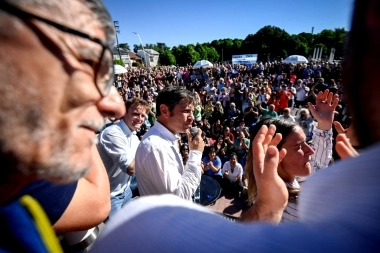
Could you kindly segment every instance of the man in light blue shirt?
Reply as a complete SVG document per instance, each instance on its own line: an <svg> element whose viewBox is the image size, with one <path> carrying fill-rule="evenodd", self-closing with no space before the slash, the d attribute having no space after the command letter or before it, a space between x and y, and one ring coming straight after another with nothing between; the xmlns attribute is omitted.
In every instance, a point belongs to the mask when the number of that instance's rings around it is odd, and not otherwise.
<svg viewBox="0 0 380 253"><path fill-rule="evenodd" d="M108 127L98 135L98 142L97 147L107 172L110 181L111 199L111 209L110 216L120 209L125 204L131 200L132 196L132 191L130 185L135 173L135 154L140 141L136 135L136 130L141 127L145 120L147 112L149 107L147 101L136 98L126 100L126 113L120 121Z"/></svg>

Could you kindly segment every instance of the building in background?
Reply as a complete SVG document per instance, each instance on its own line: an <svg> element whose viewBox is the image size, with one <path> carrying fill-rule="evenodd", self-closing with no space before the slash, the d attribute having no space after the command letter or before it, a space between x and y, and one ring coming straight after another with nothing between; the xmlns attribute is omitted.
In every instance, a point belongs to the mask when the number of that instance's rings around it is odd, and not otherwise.
<svg viewBox="0 0 380 253"><path fill-rule="evenodd" d="M130 61L132 62L132 66L142 66L143 64L143 59L138 55L132 51L127 52L129 53Z"/></svg>
<svg viewBox="0 0 380 253"><path fill-rule="evenodd" d="M145 51L141 50L138 50L137 55L141 57L142 58L144 63L145 63L147 67L154 67L158 65L159 53L156 51L152 49L145 49Z"/></svg>
<svg viewBox="0 0 380 253"><path fill-rule="evenodd" d="M130 56L129 51L122 48L120 48L114 47L112 51L114 61L115 59L119 60L121 55L121 59L125 65L126 68L131 68L132 66L132 62ZM119 54L119 50L120 52L120 57Z"/></svg>

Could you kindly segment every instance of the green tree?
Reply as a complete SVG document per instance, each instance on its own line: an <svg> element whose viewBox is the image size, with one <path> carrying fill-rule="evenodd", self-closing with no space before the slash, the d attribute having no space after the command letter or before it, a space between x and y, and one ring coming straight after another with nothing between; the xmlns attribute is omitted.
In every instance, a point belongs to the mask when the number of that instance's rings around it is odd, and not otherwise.
<svg viewBox="0 0 380 253"><path fill-rule="evenodd" d="M208 52L207 47L202 44L197 43L195 47L194 46L195 52L196 50L199 54L200 59L204 60L208 60L207 52L207 50Z"/></svg>
<svg viewBox="0 0 380 253"><path fill-rule="evenodd" d="M310 47L312 46L313 40L313 35L310 33L302 32L297 35L299 40L304 43L305 43Z"/></svg>
<svg viewBox="0 0 380 253"><path fill-rule="evenodd" d="M322 30L318 35L317 33L314 37L314 47L319 47L316 45L322 46L324 51L323 55L326 57L330 54L330 50L333 48L336 48L335 57L342 57L344 52L344 46L346 38L348 33L347 32L344 28L335 28L334 30L328 29Z"/></svg>
<svg viewBox="0 0 380 253"><path fill-rule="evenodd" d="M265 26L259 30L256 34L249 34L244 41L242 47L246 51L253 53L258 53L258 58L263 61L267 61L269 57L270 58L279 58L284 57L284 54L288 54L288 52L292 50L291 46L293 45L291 39L290 35L284 30L274 26Z"/></svg>
<svg viewBox="0 0 380 253"><path fill-rule="evenodd" d="M169 48L166 44L167 43L157 42L156 47L157 45L157 49L156 52L157 50L160 54L167 50L170 50L170 46Z"/></svg>
<svg viewBox="0 0 380 253"><path fill-rule="evenodd" d="M181 45L177 48L175 47L174 46L172 52L174 56L175 54L177 64L181 65L179 66L184 66L188 64L193 64L197 61L201 60L200 58L200 54L195 50L194 45L190 44L189 44L186 46Z"/></svg>
<svg viewBox="0 0 380 253"><path fill-rule="evenodd" d="M335 28L334 33L335 31L334 41L334 45L336 50L335 55L336 58L341 57L343 57L345 48L345 43L348 36L348 32L343 28Z"/></svg>
<svg viewBox="0 0 380 253"><path fill-rule="evenodd" d="M207 52L207 60L208 60L213 63L219 61L220 57L220 56L214 47L210 46L209 47L205 47L205 48Z"/></svg>
<svg viewBox="0 0 380 253"><path fill-rule="evenodd" d="M328 48L330 48L334 47L335 41L335 35L334 31L329 29L324 29L326 30L322 30L318 35L317 33L314 37L314 43L317 44L319 43L324 45Z"/></svg>
<svg viewBox="0 0 380 253"><path fill-rule="evenodd" d="M302 55L306 57L308 57L309 48L308 43L305 39L304 37L297 35L291 35L290 38L288 48L291 48L291 51L288 52L293 55L293 54ZM284 57L290 56L288 55L284 55Z"/></svg>
<svg viewBox="0 0 380 253"><path fill-rule="evenodd" d="M171 53L175 56L177 64L180 64L182 56L185 46L183 45L179 45L178 47L174 46L171 50Z"/></svg>
<svg viewBox="0 0 380 253"><path fill-rule="evenodd" d="M249 52L243 52L241 49L242 44L243 40L239 39L230 39L229 38L225 39L214 40L210 43L210 47L211 46L215 49L219 56L219 61L225 61L230 60L232 59L232 55L246 53L251 53Z"/></svg>
<svg viewBox="0 0 380 253"><path fill-rule="evenodd" d="M125 65L123 61L119 59L115 59L113 60L114 64L120 65L124 67L125 67Z"/></svg>
<svg viewBox="0 0 380 253"><path fill-rule="evenodd" d="M161 53L160 54L159 58L161 66L162 65L175 65L176 63L176 58L169 49L167 49Z"/></svg>
<svg viewBox="0 0 380 253"><path fill-rule="evenodd" d="M126 50L130 51L130 47L128 43L121 43L117 46L120 48L122 48Z"/></svg>
<svg viewBox="0 0 380 253"><path fill-rule="evenodd" d="M134 53L137 53L139 51L137 50L142 50L142 49L141 45L135 44L134 43L133 48Z"/></svg>

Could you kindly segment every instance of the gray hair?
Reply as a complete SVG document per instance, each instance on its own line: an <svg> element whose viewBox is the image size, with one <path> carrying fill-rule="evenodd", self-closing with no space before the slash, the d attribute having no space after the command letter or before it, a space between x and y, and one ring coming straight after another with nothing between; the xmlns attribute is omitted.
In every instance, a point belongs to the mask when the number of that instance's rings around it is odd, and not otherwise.
<svg viewBox="0 0 380 253"><path fill-rule="evenodd" d="M95 17L101 24L106 36L106 40L108 45L112 48L115 42L115 28L110 15L108 11L101 0L78 0L89 9L91 10ZM47 13L58 13L63 14L62 9L64 9L64 2L52 0L4 0L7 2L15 6L22 6L21 8L25 9L25 6L30 6L31 8L35 8L46 12ZM4 25L0 23L0 28Z"/></svg>

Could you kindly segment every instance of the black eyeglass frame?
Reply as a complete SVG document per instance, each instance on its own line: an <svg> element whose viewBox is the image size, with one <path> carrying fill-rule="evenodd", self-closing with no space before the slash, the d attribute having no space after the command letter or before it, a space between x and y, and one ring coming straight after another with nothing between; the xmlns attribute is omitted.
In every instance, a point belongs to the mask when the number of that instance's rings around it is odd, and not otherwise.
<svg viewBox="0 0 380 253"><path fill-rule="evenodd" d="M3 1L0 1L0 9L1 9L15 16L22 18L22 17L26 18L30 18L38 20L52 26L61 31L81 37L87 39L96 43L102 46L102 51L99 60L94 68L94 83L97 89L101 95L103 97L107 96L113 84L114 80L115 72L113 64L112 65L112 72L110 76L109 80L105 81L105 86L104 91L100 88L97 79L97 74L99 70L100 65L106 50L109 50L111 57L112 55L112 51L108 44L102 40L98 38L94 37L82 32L68 27L55 22L36 15L20 9L14 6Z"/></svg>

